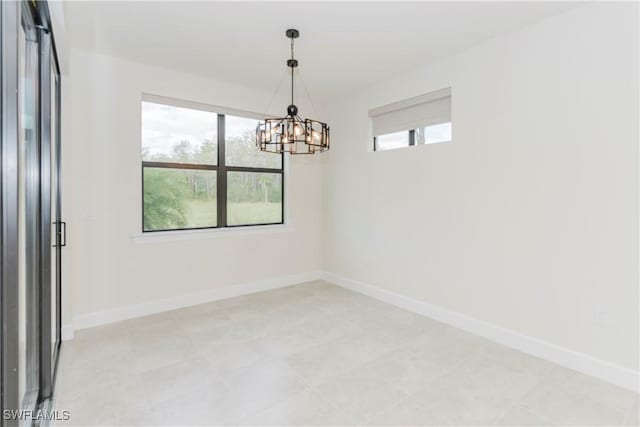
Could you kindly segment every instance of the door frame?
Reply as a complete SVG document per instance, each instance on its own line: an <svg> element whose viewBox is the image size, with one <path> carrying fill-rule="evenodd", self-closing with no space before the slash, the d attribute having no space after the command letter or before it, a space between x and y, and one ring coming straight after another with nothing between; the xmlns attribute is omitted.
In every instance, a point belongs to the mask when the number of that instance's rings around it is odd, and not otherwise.
<svg viewBox="0 0 640 427"><path fill-rule="evenodd" d="M40 328L40 400L49 399L53 393L61 343L61 266L62 247L66 244L66 226L62 230L61 213L61 186L60 182L61 168L61 76L47 2L38 2L38 11L40 22L40 56L40 140L41 164L41 234L42 238L40 252L41 261ZM56 317L55 321L56 333L56 342L52 343L52 290L55 286L56 293ZM56 210L52 219L51 206L52 197L56 198ZM52 282L51 267L54 261L56 266L55 282ZM55 165L51 161L52 146L55 142ZM52 187L52 172L56 174L56 187ZM56 135L51 135L51 125L55 122ZM55 104L55 118L51 113L52 100ZM55 247L55 257L52 257L52 247ZM54 87L52 87L52 77L56 78ZM55 232L52 240L52 224Z"/></svg>
<svg viewBox="0 0 640 427"><path fill-rule="evenodd" d="M18 66L18 38L20 21L19 2L4 2L0 3L0 35L2 50L0 71L1 75L0 101L1 105L0 125L1 129L0 152L1 179L0 191L0 320L3 326L0 330L1 377L0 384L0 405L3 412L7 409L18 409L20 405L18 368L19 358L19 326L18 321L19 289L18 204L18 185L19 181L18 160L19 141L18 118L18 89L19 85ZM17 425L19 420L4 420L3 416L0 422L3 426Z"/></svg>
<svg viewBox="0 0 640 427"><path fill-rule="evenodd" d="M51 331L51 319L52 311L51 302L52 274L51 264L52 260L51 217L51 173L52 169L51 160L51 41L50 32L41 26L38 30L39 52L39 102L40 170L40 224L39 231L40 237L39 260L40 264L39 321L39 394L40 400L52 397L53 381Z"/></svg>
<svg viewBox="0 0 640 427"><path fill-rule="evenodd" d="M55 158L56 188L51 190L55 191L56 203L55 222L55 239L56 253L55 257L56 269L56 283L51 285L56 287L56 340L53 351L52 382L54 387L57 373L57 369L62 340L62 249L66 244L66 223L62 221L62 193L61 172L62 162L61 158L62 152L61 142L62 134L61 128L62 124L62 105L61 101L62 95L62 77L57 52L55 48L55 40L51 36L52 44L52 65L54 68L56 86L54 94L55 98L55 110L56 114L53 118L56 124L55 129L56 133L55 138Z"/></svg>

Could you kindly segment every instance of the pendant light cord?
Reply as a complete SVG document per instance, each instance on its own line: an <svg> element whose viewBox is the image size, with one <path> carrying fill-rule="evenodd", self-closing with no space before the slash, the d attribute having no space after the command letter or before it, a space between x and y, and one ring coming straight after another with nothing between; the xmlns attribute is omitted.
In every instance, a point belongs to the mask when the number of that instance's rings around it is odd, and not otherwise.
<svg viewBox="0 0 640 427"><path fill-rule="evenodd" d="M291 105L294 105L294 73L295 67L291 65ZM293 61L295 60L294 55L294 39L292 36L291 41L291 60Z"/></svg>

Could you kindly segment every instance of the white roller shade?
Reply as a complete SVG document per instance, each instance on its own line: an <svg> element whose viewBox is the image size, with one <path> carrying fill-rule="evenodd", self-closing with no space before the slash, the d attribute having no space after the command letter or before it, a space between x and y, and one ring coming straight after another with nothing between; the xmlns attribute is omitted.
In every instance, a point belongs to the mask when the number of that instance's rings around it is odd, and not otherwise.
<svg viewBox="0 0 640 427"><path fill-rule="evenodd" d="M369 115L372 119L372 124L373 136L376 136L438 124L451 121L451 91L449 87L438 91L412 98L369 110Z"/></svg>

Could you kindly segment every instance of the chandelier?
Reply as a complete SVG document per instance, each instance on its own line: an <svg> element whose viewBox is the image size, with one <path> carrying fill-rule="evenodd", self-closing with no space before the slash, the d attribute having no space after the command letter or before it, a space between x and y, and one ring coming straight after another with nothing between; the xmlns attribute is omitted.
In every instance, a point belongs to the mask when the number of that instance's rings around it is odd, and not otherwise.
<svg viewBox="0 0 640 427"><path fill-rule="evenodd" d="M256 144L261 151L276 153L305 154L312 154L329 150L329 126L325 123L310 119L302 119L298 114L298 109L294 102L294 71L298 66L299 62L294 57L294 39L299 38L299 31L295 29L286 30L286 35L291 41L291 58L287 60L287 65L291 70L291 103L287 108L287 116L280 118L268 118L258 124L256 128Z"/></svg>

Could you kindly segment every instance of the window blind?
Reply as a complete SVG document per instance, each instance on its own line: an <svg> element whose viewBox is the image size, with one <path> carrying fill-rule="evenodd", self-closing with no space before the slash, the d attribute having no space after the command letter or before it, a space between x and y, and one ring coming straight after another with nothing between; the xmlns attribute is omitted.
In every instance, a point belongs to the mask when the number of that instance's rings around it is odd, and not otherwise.
<svg viewBox="0 0 640 427"><path fill-rule="evenodd" d="M451 88L446 88L441 90L418 96L369 110L369 116L372 120L372 126L373 136L377 136L401 131L419 128L451 121Z"/></svg>

